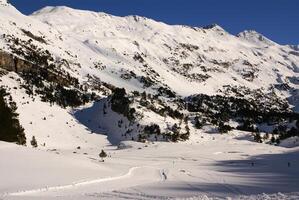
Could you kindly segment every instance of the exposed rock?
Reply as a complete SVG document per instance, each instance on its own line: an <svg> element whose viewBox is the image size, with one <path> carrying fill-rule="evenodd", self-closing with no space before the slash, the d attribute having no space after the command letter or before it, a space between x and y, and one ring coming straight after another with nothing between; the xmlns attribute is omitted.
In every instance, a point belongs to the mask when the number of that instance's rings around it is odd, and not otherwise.
<svg viewBox="0 0 299 200"><path fill-rule="evenodd" d="M32 64L26 61L14 56L11 54L1 51L0 52L0 68L2 68L9 71L20 72L28 71L29 70L33 68Z"/></svg>

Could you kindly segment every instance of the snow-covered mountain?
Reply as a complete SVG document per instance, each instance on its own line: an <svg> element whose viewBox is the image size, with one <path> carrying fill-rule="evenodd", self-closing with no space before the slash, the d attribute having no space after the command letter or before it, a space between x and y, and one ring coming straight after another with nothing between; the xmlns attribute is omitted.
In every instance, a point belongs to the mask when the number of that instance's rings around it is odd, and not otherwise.
<svg viewBox="0 0 299 200"><path fill-rule="evenodd" d="M0 0L0 197L5 200L28 199L64 200L129 199L298 199L299 101L299 46L281 45L252 30L232 35L216 24L203 27L173 26L138 16L117 17L108 14L77 10L66 7L46 7L26 17L5 0Z"/></svg>
<svg viewBox="0 0 299 200"><path fill-rule="evenodd" d="M290 47L296 51L299 51L299 45L290 45Z"/></svg>
<svg viewBox="0 0 299 200"><path fill-rule="evenodd" d="M293 50L285 46L281 46L254 31L247 31L240 33L237 37L230 34L217 25L210 26L205 28L197 28L181 26L172 26L145 18L137 16L119 17L87 11L80 11L65 7L47 7L34 13L32 17L41 21L60 32L63 36L67 36L76 39L76 43L66 39L63 44L68 46L69 51L78 56L76 61L92 67L93 63L99 62L108 67L99 74L92 69L84 70L84 72L94 75L114 85L125 86L129 89L136 90L136 83L134 79L121 81L118 77L123 74L133 71L137 76L145 76L150 78L159 85L165 85L179 94L185 96L197 93L214 94L225 85L242 85L254 89L263 87L267 90L271 85L287 83L297 89L296 85L289 83L297 69L298 56L291 54Z"/></svg>
<svg viewBox="0 0 299 200"><path fill-rule="evenodd" d="M232 35L216 24L205 27L172 26L139 16L118 17L107 14L73 9L66 7L45 7L29 16L25 16L5 1L1 1L0 12L1 35L0 40L0 66L10 73L3 71L1 85L6 87L17 105L21 124L28 136L37 135L45 140L52 130L46 131L43 135L41 130L48 122L39 127L32 127L31 121L37 119L25 110L37 107L36 113L41 112L56 119L59 114L50 112L52 105L64 116L66 112L65 107L76 107L96 100L100 102L93 105L94 110L89 110L89 115L79 115L86 109L80 111L70 110L79 122L93 132L108 134L112 142L117 143L122 140L141 140L145 139L158 140L186 140L190 134L190 124L215 125L219 130L224 127L236 128L244 125L246 120L251 120L250 116L236 120L242 112L260 111L262 120L255 118L247 130L253 130L257 127L264 132L272 131L280 125L286 126L286 131L294 126L299 108L299 52L296 48L277 44L256 31L244 31L236 36ZM270 112L278 113L287 112L277 120L267 118ZM243 99L251 106L240 109L239 99ZM120 90L115 95L115 88L125 88L124 92ZM229 113L227 117L218 114L225 112ZM42 111L37 110L42 108L40 104L45 105ZM65 125L66 132L68 132L69 125ZM21 102L22 97L27 103ZM177 131L180 136L175 136ZM221 99L214 95L220 95ZM213 100L213 104L207 103ZM290 125L285 121L291 121Z"/></svg>

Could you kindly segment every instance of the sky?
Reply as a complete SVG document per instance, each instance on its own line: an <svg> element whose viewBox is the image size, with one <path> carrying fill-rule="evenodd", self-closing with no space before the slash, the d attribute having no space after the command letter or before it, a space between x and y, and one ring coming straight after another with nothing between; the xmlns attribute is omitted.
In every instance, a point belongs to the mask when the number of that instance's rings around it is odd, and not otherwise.
<svg viewBox="0 0 299 200"><path fill-rule="evenodd" d="M246 30L256 30L272 40L281 44L299 44L299 0L11 0L9 1L24 14L29 14L45 6L55 6L62 5L80 9L104 12L118 16L137 15L143 16L170 24L176 24L194 26L200 27L215 23L220 25L227 31L233 34Z"/></svg>

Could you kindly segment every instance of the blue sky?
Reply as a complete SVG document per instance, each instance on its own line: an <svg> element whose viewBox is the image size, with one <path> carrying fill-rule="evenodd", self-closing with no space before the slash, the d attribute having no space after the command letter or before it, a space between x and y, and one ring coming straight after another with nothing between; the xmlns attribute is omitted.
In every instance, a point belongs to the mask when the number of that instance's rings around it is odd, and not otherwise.
<svg viewBox="0 0 299 200"><path fill-rule="evenodd" d="M49 5L53 6L60 5L66 5L74 8L100 11L119 16L134 15L141 15L171 24L181 24L195 26L204 26L209 24L216 23L220 25L230 33L235 34L246 29L254 29L280 44L299 44L299 0L10 0L12 4L16 6L22 13L29 14L45 6Z"/></svg>

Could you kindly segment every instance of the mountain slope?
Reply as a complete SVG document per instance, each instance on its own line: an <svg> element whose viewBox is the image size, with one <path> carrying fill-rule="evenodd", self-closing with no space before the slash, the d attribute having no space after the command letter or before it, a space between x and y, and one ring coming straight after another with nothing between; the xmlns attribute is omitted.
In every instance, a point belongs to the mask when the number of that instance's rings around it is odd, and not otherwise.
<svg viewBox="0 0 299 200"><path fill-rule="evenodd" d="M1 25L0 49L2 53L1 66L10 73L4 72L1 84L11 90L15 87L21 87L29 103L38 104L34 100L48 102L47 106L76 107L95 100L106 102L101 112L108 112L108 117L94 117L98 120L78 118L86 127L93 131L110 135L119 134L113 138L127 139L142 140L141 132L162 132L163 139L177 140L176 131L184 139L188 138L190 126L196 124L200 115L205 125L216 125L220 129L228 125L234 128L238 126L230 121L244 124L246 120L251 120L251 116L242 116L241 122L238 118L243 111L224 110L229 106L239 107L240 99L251 106L243 109L253 109L257 116L252 123L263 131L276 129L281 124L290 129L296 125L296 115L288 112L298 112L299 92L298 74L299 58L298 52L295 48L280 45L254 31L245 31L235 36L230 34L217 25L211 25L203 28L180 26L172 26L139 16L118 17L106 14L72 9L67 7L46 7L28 16L24 16L11 5L4 2L0 5ZM115 87L124 87L127 91L119 97L124 101L113 103L110 94L115 92ZM19 107L20 119L27 118L28 112L23 113L24 107L17 94L15 98ZM278 119L269 119L269 112L285 116ZM123 126L121 124L131 116L135 121ZM12 71L18 74L13 78L18 82L10 85ZM40 132L25 127L30 135ZM146 136L146 139L156 140L160 137ZM210 105L201 103L206 101L215 101ZM109 116L120 116L111 121ZM218 114L228 112L229 117ZM216 94L227 98L219 99ZM263 123L274 124L264 127ZM205 109L197 109L199 104ZM126 104L126 109L120 108ZM256 114L262 110L263 114Z"/></svg>
<svg viewBox="0 0 299 200"><path fill-rule="evenodd" d="M0 0L0 77L1 119L5 119L6 113L13 113L0 123L0 135L9 135L2 128L19 128L23 146L6 143L11 141L4 138L5 142L0 141L0 199L10 200L19 199L79 199L211 199L298 199L299 91L299 51L295 46L282 46L254 31L245 31L235 36L228 33L218 25L212 25L202 28L196 27L174 26L137 16L118 17L102 13L77 10L66 7L47 7L26 17L5 0ZM99 154L104 150L107 156L103 161ZM20 140L17 134L12 134L14 141Z"/></svg>
<svg viewBox="0 0 299 200"><path fill-rule="evenodd" d="M49 44L38 44L52 53L57 57L65 59L73 63L80 63L81 69L75 66L71 67L72 71L78 70L78 75L82 80L87 74L97 76L102 80L118 86L125 86L130 90L142 90L142 83L139 83L142 76L147 77L159 86L164 85L181 95L186 96L197 93L215 94L224 85L243 85L247 87L256 89L262 87L266 89L273 85L287 83L292 87L297 89L298 85L292 83L291 79L296 77L297 64L299 57L293 53L291 48L279 45L253 31L245 31L236 37L226 32L218 25L205 28L195 28L180 26L172 26L137 16L117 17L102 13L76 10L65 7L48 7L36 12L30 17L24 16L10 8L11 12L3 17L5 20L3 33L13 32L20 37L27 38L21 29L30 30L34 35L45 37ZM120 79L119 76L124 75L132 71L138 76L129 81ZM100 70L95 67L96 63L106 69ZM15 26L11 23L15 21L19 21L19 25ZM3 15L9 9L5 7L2 13ZM29 22L21 23L24 19ZM44 23L37 22L36 18Z"/></svg>
<svg viewBox="0 0 299 200"><path fill-rule="evenodd" d="M109 70L121 74L121 70L131 70L138 75L143 74L149 69L163 75L162 77L151 77L159 82L168 86L175 91L182 95L188 95L196 93L214 93L225 84L238 85L245 85L251 88L267 88L271 85L288 82L288 77L292 77L297 68L291 64L298 63L298 56L290 54L291 49L277 44L253 31L247 31L239 34L238 38L226 32L219 26L211 26L206 29L177 26L171 26L138 16L116 17L102 13L75 10L65 7L48 7L33 14L32 16L54 27L63 33L75 38L85 45L81 52L88 50L94 53L108 67L104 72ZM134 55L141 55L142 60L134 60ZM181 84L177 84L172 79L178 80ZM89 54L90 59L94 59L93 54Z"/></svg>

